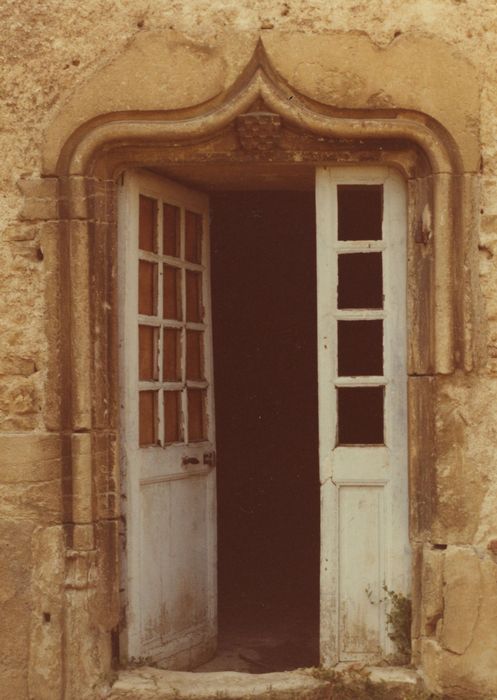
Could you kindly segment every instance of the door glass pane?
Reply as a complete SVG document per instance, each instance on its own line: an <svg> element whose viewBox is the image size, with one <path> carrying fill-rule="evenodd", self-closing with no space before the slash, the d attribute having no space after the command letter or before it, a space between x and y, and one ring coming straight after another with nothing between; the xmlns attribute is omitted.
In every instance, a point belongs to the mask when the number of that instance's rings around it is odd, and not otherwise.
<svg viewBox="0 0 497 700"><path fill-rule="evenodd" d="M205 391L200 389L187 389L188 415L188 422L189 442L199 441L205 439Z"/></svg>
<svg viewBox="0 0 497 700"><path fill-rule="evenodd" d="M154 199L141 195L139 197L139 248L144 251L157 252L157 201Z"/></svg>
<svg viewBox="0 0 497 700"><path fill-rule="evenodd" d="M163 367L163 381L181 381L180 338L181 331L174 329L164 328L163 333L164 343L163 356L164 360Z"/></svg>
<svg viewBox="0 0 497 700"><path fill-rule="evenodd" d="M157 424L157 396L158 392L149 390L139 392L139 442L140 446L156 444Z"/></svg>
<svg viewBox="0 0 497 700"><path fill-rule="evenodd" d="M384 444L384 386L378 387L337 387L338 436L338 445L357 444Z"/></svg>
<svg viewBox="0 0 497 700"><path fill-rule="evenodd" d="M139 297L138 310L140 314L153 315L157 313L156 295L157 281L157 264L141 260L139 262Z"/></svg>
<svg viewBox="0 0 497 700"><path fill-rule="evenodd" d="M338 259L338 309L379 309L383 308L382 259L382 253L353 253L351 254L339 254Z"/></svg>
<svg viewBox="0 0 497 700"><path fill-rule="evenodd" d="M163 254L168 256L179 257L180 253L180 209L175 206L167 204L163 204Z"/></svg>
<svg viewBox="0 0 497 700"><path fill-rule="evenodd" d="M181 269L168 265L163 265L163 315L164 319L181 320Z"/></svg>
<svg viewBox="0 0 497 700"><path fill-rule="evenodd" d="M190 262L197 263L201 263L202 257L202 252L201 248L202 244L202 216L193 212L187 211L185 213L185 259Z"/></svg>
<svg viewBox="0 0 497 700"><path fill-rule="evenodd" d="M383 320L364 320L352 321L338 320L338 376L381 376L383 372Z"/></svg>
<svg viewBox="0 0 497 700"><path fill-rule="evenodd" d="M139 380L153 380L157 378L157 329L151 326L139 325Z"/></svg>
<svg viewBox="0 0 497 700"><path fill-rule="evenodd" d="M186 367L186 376L187 380L200 380L204 379L203 372L203 334L202 332L187 330Z"/></svg>
<svg viewBox="0 0 497 700"><path fill-rule="evenodd" d="M382 236L383 201L383 185L337 185L338 209L338 240L344 241L365 240L381 240Z"/></svg>
<svg viewBox="0 0 497 700"><path fill-rule="evenodd" d="M186 320L192 322L201 322L203 317L202 300L201 291L202 277L201 273L198 273L187 270L186 273Z"/></svg>
<svg viewBox="0 0 497 700"><path fill-rule="evenodd" d="M181 391L164 391L164 412L165 444L169 444L175 442L180 442L182 438L181 421Z"/></svg>

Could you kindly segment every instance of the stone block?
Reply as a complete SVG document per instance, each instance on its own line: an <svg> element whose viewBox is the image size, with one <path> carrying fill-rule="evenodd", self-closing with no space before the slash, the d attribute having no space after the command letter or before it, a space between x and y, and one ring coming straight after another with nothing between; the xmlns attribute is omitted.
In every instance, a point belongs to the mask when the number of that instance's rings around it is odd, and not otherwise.
<svg viewBox="0 0 497 700"><path fill-rule="evenodd" d="M99 620L100 630L109 632L119 624L120 605L119 584L119 561L120 557L119 522L115 520L101 521L96 527L96 539L98 550L98 558L97 562L98 572L96 594L92 599L92 608L95 618Z"/></svg>
<svg viewBox="0 0 497 700"><path fill-rule="evenodd" d="M443 581L444 559L445 551L441 550L433 549L428 545L423 548L423 554L421 596L421 635L429 637L435 637L444 611L443 586Z"/></svg>
<svg viewBox="0 0 497 700"><path fill-rule="evenodd" d="M441 668L442 652L441 647L435 640L429 639L421 639L421 646L422 674L425 683L429 691L441 695L442 693Z"/></svg>
<svg viewBox="0 0 497 700"><path fill-rule="evenodd" d="M96 433L93 439L93 446L95 463L94 467L95 471L94 475L95 479L98 519L104 519L115 518L119 516L120 504L119 480L120 481L118 456L117 451L117 436L113 433Z"/></svg>
<svg viewBox="0 0 497 700"><path fill-rule="evenodd" d="M62 467L62 460L64 456L64 443L59 436L51 433L39 434L18 434L0 435L0 483L15 483L20 482L31 483L52 481L61 475Z"/></svg>
<svg viewBox="0 0 497 700"><path fill-rule="evenodd" d="M32 547L32 558L33 564L31 588L32 611L31 609L29 681L30 700L62 700L63 694L63 628L64 612L65 546L63 526L45 528L37 528L33 536Z"/></svg>
<svg viewBox="0 0 497 700"><path fill-rule="evenodd" d="M64 219L88 219L88 178L81 176L74 176L69 178L61 178L60 187L60 217Z"/></svg>
<svg viewBox="0 0 497 700"><path fill-rule="evenodd" d="M481 578L479 560L475 555L471 548L449 547L445 553L443 570L444 590L443 621L440 638L441 646L452 653L461 654L465 653L473 640L481 601Z"/></svg>
<svg viewBox="0 0 497 700"><path fill-rule="evenodd" d="M24 197L24 203L20 215L21 219L32 220L40 220L56 219L58 215L58 178L46 177L37 178L20 179L18 183L20 189Z"/></svg>
<svg viewBox="0 0 497 700"><path fill-rule="evenodd" d="M90 325L90 272L88 223L81 221L71 221L70 228L70 278L72 299L71 312L72 344L71 351L72 413L74 430L82 430L91 428L91 405L90 390L92 339L89 331Z"/></svg>
<svg viewBox="0 0 497 700"><path fill-rule="evenodd" d="M27 672L29 655L30 601L30 585L32 561L30 544L34 527L32 522L20 519L9 519L4 517L0 522L0 549L1 553L0 580L0 697L12 700L24 700L27 696Z"/></svg>
<svg viewBox="0 0 497 700"><path fill-rule="evenodd" d="M28 241L35 239L39 232L39 226L24 222L17 222L9 226L4 230L2 237L5 242Z"/></svg>
<svg viewBox="0 0 497 700"><path fill-rule="evenodd" d="M0 451L2 467L0 473L0 507L5 515L14 518L27 518L39 523L60 522L63 516L63 488L66 460L61 440L55 435L42 434L28 435L10 435L0 436Z"/></svg>
<svg viewBox="0 0 497 700"><path fill-rule="evenodd" d="M77 524L85 524L93 522L94 515L93 477L92 470L92 456L91 437L89 433L80 433L72 435L72 521Z"/></svg>
<svg viewBox="0 0 497 700"><path fill-rule="evenodd" d="M28 376L32 374L36 371L36 366L34 361L29 358L12 355L0 358L0 375L15 375Z"/></svg>

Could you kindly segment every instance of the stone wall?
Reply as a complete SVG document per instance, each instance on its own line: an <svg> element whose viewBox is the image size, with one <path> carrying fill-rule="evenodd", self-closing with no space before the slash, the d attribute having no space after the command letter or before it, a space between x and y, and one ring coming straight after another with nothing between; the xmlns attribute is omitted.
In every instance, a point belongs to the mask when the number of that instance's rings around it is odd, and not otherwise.
<svg viewBox="0 0 497 700"><path fill-rule="evenodd" d="M497 692L497 498L497 271L494 260L497 250L497 11L493 0L405 0L265 2L171 2L65 1L4 0L0 8L2 32L0 207L0 290L3 303L0 318L0 468L1 541L7 564L0 568L0 686L5 700L76 698L92 697L91 685L110 676L110 630L114 624L103 585L110 563L98 559L98 549L66 557L68 510L68 439L57 417L61 410L50 389L50 339L59 320L53 309L64 300L53 299L54 242L61 234L55 223L54 180L48 178L40 188L37 177L53 175L62 145L80 124L103 113L128 109L171 109L197 104L227 89L249 60L260 35L271 49L273 63L297 89L335 107L420 110L441 122L454 137L467 171L479 174L479 232L473 227L466 263L474 322L472 341L478 361L474 368L430 380L430 395L436 406L433 453L427 457L435 491L430 525L416 534L417 602L414 629L416 662L424 669L430 688L465 697ZM71 644L83 660L80 668L63 668L64 649ZM97 526L96 542L116 542L104 513ZM142 66L140 77L117 92L113 86L138 65ZM100 615L95 635L81 638L77 631L96 624L82 619ZM168 79L157 92L158 75L168 66ZM115 556L113 543L105 548L107 558Z"/></svg>

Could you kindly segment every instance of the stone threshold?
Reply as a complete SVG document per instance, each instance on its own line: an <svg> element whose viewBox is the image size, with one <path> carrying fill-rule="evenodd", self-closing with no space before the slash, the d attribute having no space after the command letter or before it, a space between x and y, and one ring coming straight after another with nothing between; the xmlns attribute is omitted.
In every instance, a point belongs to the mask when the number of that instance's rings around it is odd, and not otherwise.
<svg viewBox="0 0 497 700"><path fill-rule="evenodd" d="M333 696L333 682L326 678L326 673L321 674L323 678L317 678L315 669L301 669L293 671L255 674L228 671L201 673L170 671L149 667L142 667L129 670L120 670L117 679L108 693L104 696L106 700L285 700L330 700ZM420 675L412 669L396 667L367 667L362 670L372 683L387 684L392 688L392 698L396 697L398 690L414 690L420 683ZM349 665L341 665L332 672L348 675Z"/></svg>

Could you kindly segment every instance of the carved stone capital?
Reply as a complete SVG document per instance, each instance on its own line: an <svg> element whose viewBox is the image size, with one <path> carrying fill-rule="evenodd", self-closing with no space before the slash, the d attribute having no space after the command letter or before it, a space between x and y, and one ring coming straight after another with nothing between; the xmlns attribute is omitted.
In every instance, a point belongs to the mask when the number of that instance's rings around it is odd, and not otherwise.
<svg viewBox="0 0 497 700"><path fill-rule="evenodd" d="M255 152L267 152L277 147L281 134L281 119L279 115L271 112L264 112L260 111L243 114L237 117L236 121L237 131L241 145L244 150Z"/></svg>

